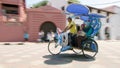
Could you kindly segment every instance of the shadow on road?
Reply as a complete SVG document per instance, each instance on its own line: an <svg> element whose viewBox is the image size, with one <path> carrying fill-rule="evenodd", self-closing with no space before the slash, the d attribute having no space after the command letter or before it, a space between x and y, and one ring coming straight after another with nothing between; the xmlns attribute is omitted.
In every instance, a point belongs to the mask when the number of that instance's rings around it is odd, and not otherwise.
<svg viewBox="0 0 120 68"><path fill-rule="evenodd" d="M45 64L54 65L66 64L70 63L74 60L75 61L88 62L96 60L94 59L96 58L89 57L87 58L82 55L70 54L60 54L58 55L47 55L43 56L43 58L47 58L48 59L44 61Z"/></svg>

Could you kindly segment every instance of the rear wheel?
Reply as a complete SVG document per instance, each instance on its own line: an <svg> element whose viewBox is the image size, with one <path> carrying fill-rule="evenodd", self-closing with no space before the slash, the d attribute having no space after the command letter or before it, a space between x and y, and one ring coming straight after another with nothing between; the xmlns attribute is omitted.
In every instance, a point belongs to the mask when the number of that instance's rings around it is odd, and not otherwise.
<svg viewBox="0 0 120 68"><path fill-rule="evenodd" d="M98 44L96 43L97 42L92 39L88 39L83 43L82 47L82 51L84 56L87 57L95 57L98 52Z"/></svg>
<svg viewBox="0 0 120 68"><path fill-rule="evenodd" d="M50 41L48 45L48 51L53 55L60 54L62 46L60 45L55 45L57 44L56 41Z"/></svg>

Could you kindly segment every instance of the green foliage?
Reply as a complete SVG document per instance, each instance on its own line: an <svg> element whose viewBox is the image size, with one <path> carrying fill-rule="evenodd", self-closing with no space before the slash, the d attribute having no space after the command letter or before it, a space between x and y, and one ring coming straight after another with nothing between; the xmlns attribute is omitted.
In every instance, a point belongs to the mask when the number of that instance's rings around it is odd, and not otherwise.
<svg viewBox="0 0 120 68"><path fill-rule="evenodd" d="M68 0L69 3L80 3L80 1L78 0Z"/></svg>
<svg viewBox="0 0 120 68"><path fill-rule="evenodd" d="M46 0L39 2L33 5L32 8L36 8L47 5L48 1L49 0Z"/></svg>

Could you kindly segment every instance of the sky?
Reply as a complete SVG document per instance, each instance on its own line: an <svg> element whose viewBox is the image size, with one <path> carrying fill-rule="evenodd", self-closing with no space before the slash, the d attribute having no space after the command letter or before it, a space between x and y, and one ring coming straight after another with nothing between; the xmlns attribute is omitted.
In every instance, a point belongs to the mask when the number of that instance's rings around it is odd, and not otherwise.
<svg viewBox="0 0 120 68"><path fill-rule="evenodd" d="M87 5L98 8L102 8L114 5L116 5L120 7L120 0L80 0L81 5L82 4ZM38 2L42 1L44 0L26 0L27 7L29 7L34 4Z"/></svg>

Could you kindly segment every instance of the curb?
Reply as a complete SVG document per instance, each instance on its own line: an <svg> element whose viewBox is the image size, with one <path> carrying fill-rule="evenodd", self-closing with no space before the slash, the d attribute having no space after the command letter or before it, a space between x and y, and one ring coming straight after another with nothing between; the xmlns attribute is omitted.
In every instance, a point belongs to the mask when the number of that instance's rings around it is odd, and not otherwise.
<svg viewBox="0 0 120 68"><path fill-rule="evenodd" d="M0 45L24 45L24 43L23 42L17 43L5 42L6 43L1 43Z"/></svg>

